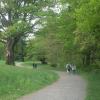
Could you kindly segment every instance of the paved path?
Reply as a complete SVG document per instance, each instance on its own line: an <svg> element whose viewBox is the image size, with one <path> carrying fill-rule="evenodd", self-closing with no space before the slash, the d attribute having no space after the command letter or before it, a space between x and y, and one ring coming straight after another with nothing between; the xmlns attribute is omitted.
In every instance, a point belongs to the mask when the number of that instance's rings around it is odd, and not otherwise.
<svg viewBox="0 0 100 100"><path fill-rule="evenodd" d="M56 82L50 86L47 87L35 93L27 95L17 100L85 100L85 96L86 84L85 82L80 76L76 75L68 75L67 73L63 72L58 72L60 76L60 79Z"/></svg>

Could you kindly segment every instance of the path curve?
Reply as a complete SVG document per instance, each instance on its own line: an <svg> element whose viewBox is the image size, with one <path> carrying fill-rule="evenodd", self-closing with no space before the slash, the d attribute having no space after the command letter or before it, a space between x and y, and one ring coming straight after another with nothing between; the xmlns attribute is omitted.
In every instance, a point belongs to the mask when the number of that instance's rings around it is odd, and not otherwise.
<svg viewBox="0 0 100 100"><path fill-rule="evenodd" d="M70 75L64 72L58 72L59 76L60 74L60 79L56 82L50 86L47 87L43 89L38 91L38 92L24 96L17 100L85 100L86 84L85 82L80 76L76 75Z"/></svg>

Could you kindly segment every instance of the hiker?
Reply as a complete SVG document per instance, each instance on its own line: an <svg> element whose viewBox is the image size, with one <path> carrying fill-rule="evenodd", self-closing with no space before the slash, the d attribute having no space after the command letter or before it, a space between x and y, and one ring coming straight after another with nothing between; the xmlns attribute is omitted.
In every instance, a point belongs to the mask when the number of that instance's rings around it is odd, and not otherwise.
<svg viewBox="0 0 100 100"><path fill-rule="evenodd" d="M33 63L33 68L37 68L37 64L35 63Z"/></svg>
<svg viewBox="0 0 100 100"><path fill-rule="evenodd" d="M71 72L72 71L71 64L66 64L67 73Z"/></svg>
<svg viewBox="0 0 100 100"><path fill-rule="evenodd" d="M72 71L75 75L76 71L76 65L75 64L71 64Z"/></svg>

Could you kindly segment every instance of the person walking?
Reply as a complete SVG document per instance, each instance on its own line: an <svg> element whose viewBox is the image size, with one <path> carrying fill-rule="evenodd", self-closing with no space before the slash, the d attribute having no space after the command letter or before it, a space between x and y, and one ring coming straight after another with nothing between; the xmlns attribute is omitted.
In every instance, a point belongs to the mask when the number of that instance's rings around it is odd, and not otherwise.
<svg viewBox="0 0 100 100"><path fill-rule="evenodd" d="M70 73L72 69L71 68L71 64L66 64L66 67L67 73Z"/></svg>

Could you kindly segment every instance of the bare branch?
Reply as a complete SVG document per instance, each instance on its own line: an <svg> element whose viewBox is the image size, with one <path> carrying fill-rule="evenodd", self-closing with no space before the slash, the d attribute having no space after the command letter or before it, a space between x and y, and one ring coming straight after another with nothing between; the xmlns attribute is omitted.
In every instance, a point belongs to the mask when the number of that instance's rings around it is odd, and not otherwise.
<svg viewBox="0 0 100 100"><path fill-rule="evenodd" d="M0 25L0 29L3 29L1 30L6 31L3 26L4 25Z"/></svg>
<svg viewBox="0 0 100 100"><path fill-rule="evenodd" d="M7 41L3 39L0 39L0 43L1 42L5 44Z"/></svg>
<svg viewBox="0 0 100 100"><path fill-rule="evenodd" d="M0 14L1 16L7 23L8 21L5 16L1 11Z"/></svg>

